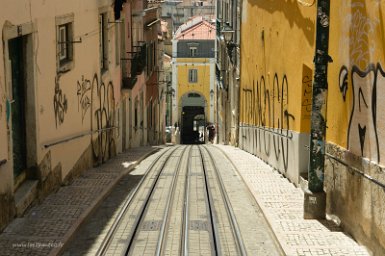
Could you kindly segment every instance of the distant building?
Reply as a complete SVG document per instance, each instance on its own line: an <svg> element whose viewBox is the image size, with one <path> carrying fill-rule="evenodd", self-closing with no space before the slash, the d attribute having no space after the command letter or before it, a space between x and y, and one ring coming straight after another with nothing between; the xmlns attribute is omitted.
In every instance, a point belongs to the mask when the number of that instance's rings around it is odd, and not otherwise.
<svg viewBox="0 0 385 256"><path fill-rule="evenodd" d="M195 17L199 16L203 17L208 20L214 19L215 13L215 0L168 0L161 3L161 16L163 20L167 21L168 28L170 35L174 35L174 34L178 28L189 20ZM169 40L165 40L165 50L167 54L171 55L171 37Z"/></svg>
<svg viewBox="0 0 385 256"><path fill-rule="evenodd" d="M191 132L196 132L197 127L191 130L191 126L194 120L196 125L203 127L208 122L214 123L215 97L215 89L214 85L215 77L215 41L216 33L215 26L201 17L195 17L178 28L174 36L173 41L172 70L172 86L175 91L176 100L173 104L173 123L180 123L181 131L181 141L187 144Z"/></svg>

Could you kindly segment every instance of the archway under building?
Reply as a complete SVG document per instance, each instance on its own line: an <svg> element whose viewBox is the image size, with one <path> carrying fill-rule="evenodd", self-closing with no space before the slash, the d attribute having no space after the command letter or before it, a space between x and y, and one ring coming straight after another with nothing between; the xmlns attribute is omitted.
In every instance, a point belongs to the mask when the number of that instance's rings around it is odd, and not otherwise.
<svg viewBox="0 0 385 256"><path fill-rule="evenodd" d="M182 96L181 101L181 115L180 132L181 144L201 144L205 143L206 109L205 98L201 94L194 92L189 92Z"/></svg>

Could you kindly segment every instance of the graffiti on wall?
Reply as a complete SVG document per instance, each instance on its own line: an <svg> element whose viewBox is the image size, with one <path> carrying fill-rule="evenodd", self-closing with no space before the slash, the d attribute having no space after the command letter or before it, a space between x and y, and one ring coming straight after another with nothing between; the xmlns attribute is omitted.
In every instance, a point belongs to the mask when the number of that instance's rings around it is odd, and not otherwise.
<svg viewBox="0 0 385 256"><path fill-rule="evenodd" d="M53 101L55 117L55 121L56 127L64 122L64 118L68 108L68 102L65 94L63 94L61 88L60 89L59 77L55 77L55 92Z"/></svg>
<svg viewBox="0 0 385 256"><path fill-rule="evenodd" d="M361 0L356 0L354 1L341 1L342 7L340 10L341 17L344 17L342 21L341 32L340 53L344 54L347 50L350 57L350 64L358 66L362 71L370 64L371 56L374 56L374 51L376 48L376 41L369 39L374 37L377 29L380 23L379 19L374 17L369 16L365 1Z"/></svg>
<svg viewBox="0 0 385 256"><path fill-rule="evenodd" d="M301 107L301 132L310 132L310 125L312 109L312 69L305 65L303 65L302 80L302 86Z"/></svg>
<svg viewBox="0 0 385 256"><path fill-rule="evenodd" d="M267 86L265 77L261 76L260 80L255 84L254 82L252 89L244 89L243 91L244 107L245 105L244 111L250 111L254 120L256 125L263 128L275 128L274 132L271 132L265 129L257 131L256 138L256 147L259 152L263 151L265 155L270 156L271 152L271 147L273 148L275 157L277 161L282 157L283 166L285 171L287 170L289 157L288 146L290 138L289 130L291 121L294 120L294 116L288 112L288 80L286 75L283 75L281 79L276 72L270 86Z"/></svg>
<svg viewBox="0 0 385 256"><path fill-rule="evenodd" d="M94 156L99 162L103 162L112 156L116 154L116 150L114 130L115 116L115 103L113 83L111 81L106 84L102 81L99 81L97 74L95 74L92 80L91 87L91 100L92 104L91 109L91 127L93 132L92 139L92 147Z"/></svg>
<svg viewBox="0 0 385 256"><path fill-rule="evenodd" d="M89 93L91 90L91 81L87 79L86 78L85 80L83 75L81 81L77 81L77 86L78 106L78 111L82 110L81 111L82 117L82 123L84 120L84 118L87 112L91 105L90 96L89 98Z"/></svg>
<svg viewBox="0 0 385 256"><path fill-rule="evenodd" d="M380 162L380 151L379 138L383 138L385 134L385 122L383 114L381 99L385 92L385 72L379 63L377 64L370 64L366 70L362 70L357 66L354 65L350 72L345 65L341 67L339 80L342 96L345 102L348 86L348 77L350 77L352 96L352 107L349 120L347 139L347 146L349 150L358 155Z"/></svg>
<svg viewBox="0 0 385 256"><path fill-rule="evenodd" d="M339 88L342 95L343 96L343 100L346 101L346 96L348 88L348 68L345 66L344 66L340 69L339 78Z"/></svg>

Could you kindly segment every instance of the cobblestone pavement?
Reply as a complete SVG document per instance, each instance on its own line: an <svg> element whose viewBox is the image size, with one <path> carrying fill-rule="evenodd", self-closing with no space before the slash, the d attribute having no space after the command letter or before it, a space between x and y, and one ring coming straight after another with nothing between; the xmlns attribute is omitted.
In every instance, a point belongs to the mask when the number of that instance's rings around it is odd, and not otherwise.
<svg viewBox="0 0 385 256"><path fill-rule="evenodd" d="M286 255L292 256L328 255L333 256L370 255L365 248L361 246L346 234L342 232L340 228L330 221L307 220L303 219L303 208L304 194L302 190L296 187L278 172L258 158L238 148L220 145L215 145L219 148L224 151L236 166L240 174L257 201Z"/></svg>
<svg viewBox="0 0 385 256"><path fill-rule="evenodd" d="M0 236L0 255L35 255L39 256L44 255L56 255L68 241L76 230L92 211L121 179L126 174L132 170L137 164L147 156L159 149L159 147L142 147L129 150L117 156L101 166L87 170L70 184L62 187L55 193L50 195L41 203L31 208L22 218L18 218L11 222ZM135 178L130 180L135 183Z"/></svg>

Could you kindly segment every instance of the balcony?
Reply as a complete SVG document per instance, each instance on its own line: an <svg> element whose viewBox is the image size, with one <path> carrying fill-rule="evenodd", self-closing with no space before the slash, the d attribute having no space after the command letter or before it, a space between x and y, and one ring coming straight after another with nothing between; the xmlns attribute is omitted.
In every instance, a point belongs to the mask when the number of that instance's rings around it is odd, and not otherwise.
<svg viewBox="0 0 385 256"><path fill-rule="evenodd" d="M132 90L135 85L137 81L137 77L135 76L133 77L123 77L122 80L122 89L127 89Z"/></svg>
<svg viewBox="0 0 385 256"><path fill-rule="evenodd" d="M122 89L132 89L135 85L137 80L137 76L141 74L143 72L146 65L146 44L144 44L140 46L136 46L136 48L140 48L138 52L131 52L132 58L122 59L122 72ZM130 69L129 70L128 65L129 61L131 65Z"/></svg>

